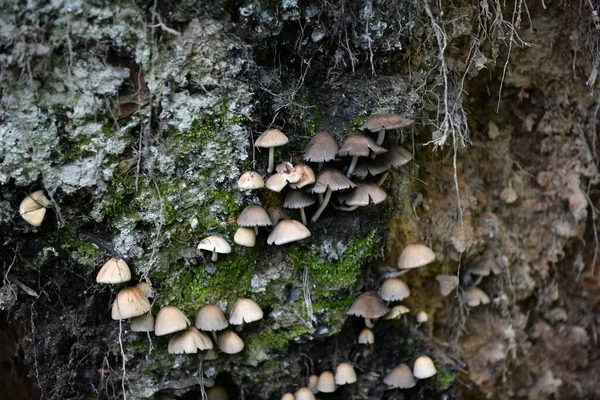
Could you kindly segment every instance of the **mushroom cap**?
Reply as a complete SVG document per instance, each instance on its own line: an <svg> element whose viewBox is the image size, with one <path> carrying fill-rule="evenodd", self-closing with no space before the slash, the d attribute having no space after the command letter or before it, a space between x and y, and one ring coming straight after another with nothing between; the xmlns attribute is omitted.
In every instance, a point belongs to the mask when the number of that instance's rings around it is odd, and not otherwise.
<svg viewBox="0 0 600 400"><path fill-rule="evenodd" d="M131 272L129 267L125 261L120 258L110 258L103 266L98 273L96 278L96 282L100 283L113 284L127 282L131 279Z"/></svg>
<svg viewBox="0 0 600 400"><path fill-rule="evenodd" d="M218 305L212 304L208 304L200 308L196 316L195 325L197 328L203 331L219 331L228 328L228 323L221 309Z"/></svg>
<svg viewBox="0 0 600 400"><path fill-rule="evenodd" d="M271 226L271 221L266 211L261 207L257 205L250 205L244 209L238 217L237 222L239 226L247 227L264 226Z"/></svg>
<svg viewBox="0 0 600 400"><path fill-rule="evenodd" d="M384 381L388 386L389 388L393 388L406 389L414 387L416 384L413 374L409 366L405 364L400 364L392 369L389 373L385 376Z"/></svg>
<svg viewBox="0 0 600 400"><path fill-rule="evenodd" d="M379 158L385 156L387 153L375 159L361 159L357 164L351 175L355 176L360 179L364 179L369 175L373 176L378 175L390 170L390 167L388 163L380 161Z"/></svg>
<svg viewBox="0 0 600 400"><path fill-rule="evenodd" d="M354 183L338 170L330 167L323 168L318 174L316 182L312 190L315 193L325 193L328 187L333 191L337 191L357 187Z"/></svg>
<svg viewBox="0 0 600 400"><path fill-rule="evenodd" d="M367 120L360 128L362 130L368 130L374 133L384 129L389 130L401 128L406 127L412 125L415 121L408 119L402 117L398 115L389 113L372 114Z"/></svg>
<svg viewBox="0 0 600 400"><path fill-rule="evenodd" d="M264 187L265 183L261 175L256 172L252 171L248 171L243 173L240 177L238 181L238 188L242 190L251 190L260 189Z"/></svg>
<svg viewBox="0 0 600 400"><path fill-rule="evenodd" d="M313 374L309 376L307 386L312 392L313 393L318 393L317 385L319 376Z"/></svg>
<svg viewBox="0 0 600 400"><path fill-rule="evenodd" d="M287 178L285 173L279 172L272 175L267 179L266 184L266 188L277 193L284 189L288 182Z"/></svg>
<svg viewBox="0 0 600 400"><path fill-rule="evenodd" d="M414 373L414 377L421 379L425 379L434 376L437 372L434 364L431 358L427 356L421 356L415 361L413 369Z"/></svg>
<svg viewBox="0 0 600 400"><path fill-rule="evenodd" d="M478 258L472 261L467 265L466 272L471 274L485 277L490 275L492 269L491 264L494 262L486 258Z"/></svg>
<svg viewBox="0 0 600 400"><path fill-rule="evenodd" d="M221 351L227 354L236 354L240 352L244 349L244 342L236 333L231 330L226 330L218 335L217 341L218 347Z"/></svg>
<svg viewBox="0 0 600 400"><path fill-rule="evenodd" d="M146 282L145 281L141 281L134 286L143 293L146 298L150 298L154 297L154 291L150 285Z"/></svg>
<svg viewBox="0 0 600 400"><path fill-rule="evenodd" d="M230 314L229 323L233 325L241 325L244 323L249 323L263 319L263 312L259 305L251 299L245 298L239 298L234 304L231 310Z"/></svg>
<svg viewBox="0 0 600 400"><path fill-rule="evenodd" d="M407 245L401 254L398 260L397 266L401 269L409 269L421 267L426 265L434 261L436 257L434 252L428 247L424 245L417 243L413 243Z"/></svg>
<svg viewBox="0 0 600 400"><path fill-rule="evenodd" d="M198 250L202 250L213 251L220 254L227 254L231 253L231 247L227 241L220 236L213 235L208 237L207 237L200 242L198 246Z"/></svg>
<svg viewBox="0 0 600 400"><path fill-rule="evenodd" d="M190 321L181 310L174 306L169 305L162 308L157 314L155 324L155 335L160 336L184 330L191 325Z"/></svg>
<svg viewBox="0 0 600 400"><path fill-rule="evenodd" d="M339 147L335 139L325 132L317 132L309 142L302 157L304 160L312 162L324 162L334 160L339 152Z"/></svg>
<svg viewBox="0 0 600 400"><path fill-rule="evenodd" d="M413 156L409 151L400 146L394 146L388 150L388 152L375 159L375 164L380 168L385 168L387 169L394 168L396 169L406 164L412 160Z"/></svg>
<svg viewBox="0 0 600 400"><path fill-rule="evenodd" d="M459 280L457 276L453 275L438 275L436 278L440 288L440 294L445 297L449 295L459 284Z"/></svg>
<svg viewBox="0 0 600 400"><path fill-rule="evenodd" d="M278 222L285 219L290 219L289 215L286 212L282 207L278 206L272 206L267 209L267 214L268 214L271 221L272 225L277 225Z"/></svg>
<svg viewBox="0 0 600 400"><path fill-rule="evenodd" d="M381 298L386 301L400 301L406 298L410 295L410 290L406 284L401 280L397 278L390 278L385 281L380 288L378 293Z"/></svg>
<svg viewBox="0 0 600 400"><path fill-rule="evenodd" d="M209 388L206 392L207 396L207 400L227 400L229 399L228 394L225 388L220 386L216 386Z"/></svg>
<svg viewBox="0 0 600 400"><path fill-rule="evenodd" d="M26 196L20 204L19 211L22 218L31 225L37 227L42 223L46 213L46 207L51 204L50 200L45 195L43 190L38 190Z"/></svg>
<svg viewBox="0 0 600 400"><path fill-rule="evenodd" d="M255 144L256 147L267 148L278 147L287 144L288 140L287 136L283 134L280 130L276 129L268 129L256 139Z"/></svg>
<svg viewBox="0 0 600 400"><path fill-rule="evenodd" d="M490 299L488 295L482 290L476 287L470 287L465 290L464 294L466 302L469 307L476 307L480 305L485 305L490 303Z"/></svg>
<svg viewBox="0 0 600 400"><path fill-rule="evenodd" d="M336 389L335 379L333 373L330 371L324 371L319 377L317 384L317 388L319 392L326 393L333 393Z"/></svg>
<svg viewBox="0 0 600 400"><path fill-rule="evenodd" d="M281 398L281 400L295 400L295 398L293 394L291 393L285 393Z"/></svg>
<svg viewBox="0 0 600 400"><path fill-rule="evenodd" d="M189 326L185 331L173 335L169 341L168 346L168 354L193 354L198 352L198 350L207 350L213 348L213 343L207 335L201 332L193 326Z"/></svg>
<svg viewBox="0 0 600 400"><path fill-rule="evenodd" d="M254 247L256 242L256 235L254 229L246 227L239 227L236 232L234 236L234 242L242 246L249 247Z"/></svg>
<svg viewBox="0 0 600 400"><path fill-rule="evenodd" d="M315 400L315 397L310 388L304 387L305 388L301 388L294 393L295 400Z"/></svg>
<svg viewBox="0 0 600 400"><path fill-rule="evenodd" d="M299 180L295 183L291 183L290 186L294 189L299 189L316 182L316 176L312 168L306 165L300 164L293 167L299 172L300 176Z"/></svg>
<svg viewBox="0 0 600 400"><path fill-rule="evenodd" d="M409 313L410 311L408 308L402 305L397 305L399 306L392 307L392 308L389 313L388 313L382 318L385 320L390 320L395 319L406 313Z"/></svg>
<svg viewBox="0 0 600 400"><path fill-rule="evenodd" d="M212 348L207 350L203 352L201 356L202 360L208 361L215 360L219 358L217 348L213 346Z"/></svg>
<svg viewBox="0 0 600 400"><path fill-rule="evenodd" d="M416 319L418 323L423 323L428 321L428 315L425 311L421 311L416 315Z"/></svg>
<svg viewBox="0 0 600 400"><path fill-rule="evenodd" d="M371 203L378 204L384 201L387 197L387 193L376 184L371 182L364 182L362 183L358 183L356 188L349 192L345 200L345 204L352 206L365 206Z"/></svg>
<svg viewBox="0 0 600 400"><path fill-rule="evenodd" d="M270 245L274 244L277 245L281 245L296 241L302 240L311 236L311 232L300 222L292 219L289 219L280 221L269 235L266 242Z"/></svg>
<svg viewBox="0 0 600 400"><path fill-rule="evenodd" d="M341 362L337 367L335 373L335 383L338 385L344 385L354 383L357 381L357 376L355 371L351 364L345 362Z"/></svg>
<svg viewBox="0 0 600 400"><path fill-rule="evenodd" d="M113 320L119 320L131 318L138 316L150 311L151 307L147 298L135 287L129 287L119 291L113 304L111 316Z"/></svg>
<svg viewBox="0 0 600 400"><path fill-rule="evenodd" d="M369 156L371 152L375 154L381 154L387 152L387 149L380 146L372 139L360 133L356 133L349 136L344 143L338 154L341 156L356 156L365 157Z"/></svg>
<svg viewBox="0 0 600 400"><path fill-rule="evenodd" d="M358 337L358 343L361 344L369 345L374 343L375 341L375 337L373 332L368 328L364 328L360 333Z"/></svg>
<svg viewBox="0 0 600 400"><path fill-rule="evenodd" d="M365 318L374 319L382 317L390 311L382 299L374 292L367 292L360 295L354 302L346 314Z"/></svg>
<svg viewBox="0 0 600 400"><path fill-rule="evenodd" d="M151 332L154 330L155 320L151 313L148 312L140 316L134 317L130 319L130 327L131 331L136 332Z"/></svg>
<svg viewBox="0 0 600 400"><path fill-rule="evenodd" d="M316 203L316 200L311 196L302 191L298 190L290 190L287 194L284 201L284 207L287 208L294 209L303 208L307 207Z"/></svg>

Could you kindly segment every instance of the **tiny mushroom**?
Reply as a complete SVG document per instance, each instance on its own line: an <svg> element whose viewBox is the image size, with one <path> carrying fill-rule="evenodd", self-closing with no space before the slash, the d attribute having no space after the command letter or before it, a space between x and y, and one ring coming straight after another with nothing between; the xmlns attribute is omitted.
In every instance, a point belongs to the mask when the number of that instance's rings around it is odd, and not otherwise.
<svg viewBox="0 0 600 400"><path fill-rule="evenodd" d="M397 169L406 164L413 158L412 154L400 146L393 146L388 152L377 158L373 161L373 165L371 168L374 172L383 170L386 173L381 177L377 183L378 187L382 185L387 177L390 169Z"/></svg>
<svg viewBox="0 0 600 400"><path fill-rule="evenodd" d="M245 298L239 298L234 304L230 313L229 324L239 326L240 330L244 323L249 323L257 321L263 319L263 312L259 305L251 299Z"/></svg>
<svg viewBox="0 0 600 400"><path fill-rule="evenodd" d="M300 164L293 167L299 172L300 176L297 182L290 183L290 187L293 189L299 189L316 182L316 176L314 172L310 166L304 165Z"/></svg>
<svg viewBox="0 0 600 400"><path fill-rule="evenodd" d="M212 304L208 304L200 308L196 316L195 325L199 330L205 331L214 332L222 330L227 328L228 324L226 319L221 309L218 305Z"/></svg>
<svg viewBox="0 0 600 400"><path fill-rule="evenodd" d="M291 393L285 393L281 398L281 400L295 400L295 398L293 394Z"/></svg>
<svg viewBox="0 0 600 400"><path fill-rule="evenodd" d="M413 374L409 366L405 364L400 364L392 369L384 378L384 383L386 383L390 389L398 388L399 389L406 389L414 387L416 384Z"/></svg>
<svg viewBox="0 0 600 400"><path fill-rule="evenodd" d="M339 152L339 147L336 141L326 132L318 132L309 142L305 150L305 152L302 158L307 161L312 162L317 162L319 172L323 167L323 163L325 162L334 160Z"/></svg>
<svg viewBox="0 0 600 400"><path fill-rule="evenodd" d="M252 171L247 171L241 175L238 181L238 188L241 190L254 190L263 188L266 185L261 175L256 172Z"/></svg>
<svg viewBox="0 0 600 400"><path fill-rule="evenodd" d="M485 305L490 303L490 299L488 295L482 290L476 287L471 287L466 289L464 293L465 301L469 307L476 307L480 305Z"/></svg>
<svg viewBox="0 0 600 400"><path fill-rule="evenodd" d="M216 347L212 347L212 348L207 350L201 354L201 356L202 360L207 361L215 360L219 358L218 353L218 351Z"/></svg>
<svg viewBox="0 0 600 400"><path fill-rule="evenodd" d="M280 172L272 175L267 179L266 184L266 188L274 192L278 193L282 191L284 189L288 182L287 178L285 174Z"/></svg>
<svg viewBox="0 0 600 400"><path fill-rule="evenodd" d="M341 148L338 154L341 156L352 156L352 160L347 172L346 176L350 177L358 161L358 157L367 157L372 154L381 154L387 152L387 150L380 146L367 136L358 133L354 133L348 137Z"/></svg>
<svg viewBox="0 0 600 400"><path fill-rule="evenodd" d="M246 207L238 217L237 222L239 226L246 227L252 227L255 229L255 233L258 233L258 226L269 226L272 224L268 214L263 208L257 205L251 205Z"/></svg>
<svg viewBox="0 0 600 400"><path fill-rule="evenodd" d="M217 343L219 350L227 354L236 354L240 352L244 349L244 343L240 337L236 333L231 330L226 330L218 335Z"/></svg>
<svg viewBox="0 0 600 400"><path fill-rule="evenodd" d="M174 335L169 341L168 346L168 354L194 354L198 352L198 350L204 351L212 348L213 344L209 337L197 329L193 326L189 326L187 329Z"/></svg>
<svg viewBox="0 0 600 400"><path fill-rule="evenodd" d="M154 330L155 320L150 311L140 316L134 317L130 319L130 325L131 331L136 332L150 332Z"/></svg>
<svg viewBox="0 0 600 400"><path fill-rule="evenodd" d="M162 308L157 314L155 322L155 336L161 336L184 330L191 325L190 321L181 310L176 307L168 305Z"/></svg>
<svg viewBox="0 0 600 400"><path fill-rule="evenodd" d="M300 222L292 219L286 219L288 220L283 220L278 223L268 237L266 242L270 245L274 244L277 245L281 245L302 240L311 236L311 232Z"/></svg>
<svg viewBox="0 0 600 400"><path fill-rule="evenodd" d="M120 258L110 258L103 266L98 273L96 278L96 282L100 283L113 284L127 282L131 279L131 272L129 267L125 261Z"/></svg>
<svg viewBox="0 0 600 400"><path fill-rule="evenodd" d="M254 247L256 242L256 234L254 229L246 227L239 227L234 236L234 242L242 246L249 247Z"/></svg>
<svg viewBox="0 0 600 400"><path fill-rule="evenodd" d="M414 373L414 377L418 379L425 379L434 376L437 372L434 364L431 358L427 356L421 356L415 361L413 369Z"/></svg>
<svg viewBox="0 0 600 400"><path fill-rule="evenodd" d="M111 316L115 320L119 320L131 318L142 315L145 313L150 311L151 306L147 298L135 287L129 287L119 291L113 304Z"/></svg>
<svg viewBox="0 0 600 400"><path fill-rule="evenodd" d="M363 183L358 183L356 188L349 191L343 199L346 204L351 207L338 207L344 211L351 211L361 206L366 206L370 204L378 204L384 201L387 197L387 193L374 183L368 182L361 182Z"/></svg>
<svg viewBox="0 0 600 400"><path fill-rule="evenodd" d="M20 214L23 219L32 226L37 227L41 225L46 213L46 209L51 203L49 199L45 195L43 190L38 190L26 196L20 204L19 209Z"/></svg>
<svg viewBox="0 0 600 400"><path fill-rule="evenodd" d="M439 275L435 278L439 285L439 290L441 295L445 297L449 295L452 291L458 287L459 281L458 277L455 275Z"/></svg>
<svg viewBox="0 0 600 400"><path fill-rule="evenodd" d="M375 342L375 338L374 333L370 330L372 329L364 328L360 333L358 338L358 342L359 344L370 345L374 343Z"/></svg>
<svg viewBox="0 0 600 400"><path fill-rule="evenodd" d="M402 305L399 305L394 307L382 318L385 320L389 320L396 319L400 318L403 314L411 312L410 311L406 306Z"/></svg>
<svg viewBox="0 0 600 400"><path fill-rule="evenodd" d="M355 383L357 380L357 376L355 371L351 364L345 362L341 362L337 367L335 373L335 383L338 385L343 385Z"/></svg>
<svg viewBox="0 0 600 400"><path fill-rule="evenodd" d="M320 194L325 193L324 199L319 209L315 213L311 219L313 223L317 221L329 202L333 191L338 191L356 187L356 185L339 171L333 168L328 167L321 170L317 176L317 180L312 190L314 193L318 193Z"/></svg>
<svg viewBox="0 0 600 400"><path fill-rule="evenodd" d="M315 400L315 397L312 390L304 386L304 388L301 388L295 392L294 396L295 400Z"/></svg>
<svg viewBox="0 0 600 400"><path fill-rule="evenodd" d="M413 243L407 245L401 254L398 260L397 266L401 269L409 269L418 268L426 265L434 261L436 257L434 252L428 247L424 245L417 243Z"/></svg>
<svg viewBox="0 0 600 400"><path fill-rule="evenodd" d="M271 206L267 208L267 215L268 213L270 219L273 226L277 225L278 222L285 219L290 219L289 215L286 212L282 207L278 206Z"/></svg>
<svg viewBox="0 0 600 400"><path fill-rule="evenodd" d="M428 314L424 311L420 311L416 316L416 320L419 325L428 321Z"/></svg>
<svg viewBox="0 0 600 400"><path fill-rule="evenodd" d="M401 116L389 113L383 113L379 114L372 114L360 128L362 130L368 130L374 133L379 133L378 138L376 143L380 146L383 142L385 137L385 131L406 127L412 125L415 121L401 117Z"/></svg>
<svg viewBox="0 0 600 400"><path fill-rule="evenodd" d="M395 278L390 278L385 281L380 288L378 293L382 299L389 302L394 301L400 301L410 296L410 290L406 284L402 280Z"/></svg>
<svg viewBox="0 0 600 400"><path fill-rule="evenodd" d="M221 237L216 235L212 235L204 239L200 242L198 246L198 250L206 250L212 252L212 261L218 261L218 254L227 254L231 253L231 248L228 242Z"/></svg>
<svg viewBox="0 0 600 400"><path fill-rule="evenodd" d="M318 381L318 376L313 374L309 376L307 386L312 392L313 393L318 393L317 385Z"/></svg>
<svg viewBox="0 0 600 400"><path fill-rule="evenodd" d="M269 159L267 171L269 173L273 172L274 166L274 148L277 147L282 146L288 143L288 138L282 132L277 129L269 129L259 136L255 142L255 147L265 148L269 148Z"/></svg>
<svg viewBox="0 0 600 400"><path fill-rule="evenodd" d="M150 285L146 282L142 281L137 284L134 286L138 289L143 293L146 298L153 298L154 296L154 291Z"/></svg>
<svg viewBox="0 0 600 400"><path fill-rule="evenodd" d="M298 190L290 190L287 194L284 201L284 207L292 209L300 209L301 217L303 225L307 225L306 212L305 214L304 208L316 203L315 199L309 195L302 191Z"/></svg>
<svg viewBox="0 0 600 400"><path fill-rule="evenodd" d="M359 316L365 319L365 323L367 327L371 327L371 320L375 320L382 317L390 311L382 299L374 292L367 292L360 295L354 302L346 314L349 315Z"/></svg>
<svg viewBox="0 0 600 400"><path fill-rule="evenodd" d="M333 373L330 371L325 371L319 376L317 384L317 391L324 393L333 393L336 389L335 379Z"/></svg>

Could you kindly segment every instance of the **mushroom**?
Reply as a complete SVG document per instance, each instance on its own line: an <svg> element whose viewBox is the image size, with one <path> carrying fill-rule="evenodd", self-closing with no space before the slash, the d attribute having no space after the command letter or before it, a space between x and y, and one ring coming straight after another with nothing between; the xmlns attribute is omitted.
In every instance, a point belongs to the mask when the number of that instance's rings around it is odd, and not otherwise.
<svg viewBox="0 0 600 400"><path fill-rule="evenodd" d="M318 376L313 374L309 376L307 386L312 392L313 393L318 393L317 385L318 381Z"/></svg>
<svg viewBox="0 0 600 400"><path fill-rule="evenodd" d="M285 393L281 398L281 400L295 400L295 398L293 394L288 392L289 393Z"/></svg>
<svg viewBox="0 0 600 400"><path fill-rule="evenodd" d="M277 129L269 129L259 136L255 142L255 147L265 148L269 148L269 161L267 171L269 173L273 172L274 166L274 148L277 147L282 146L288 143L288 138L282 132Z"/></svg>
<svg viewBox="0 0 600 400"><path fill-rule="evenodd" d="M457 276L453 275L437 275L436 279L439 285L439 290L441 295L445 297L449 295L459 284L459 280Z"/></svg>
<svg viewBox="0 0 600 400"><path fill-rule="evenodd" d="M302 191L298 190L292 190L288 192L284 201L284 207L292 209L300 209L301 217L303 225L307 225L307 221L305 212L304 208L314 204L317 202L312 197Z"/></svg>
<svg viewBox="0 0 600 400"><path fill-rule="evenodd" d="M480 305L485 305L490 303L490 298L485 292L480 289L476 287L471 287L465 290L464 295L466 302L469 307L476 307Z"/></svg>
<svg viewBox="0 0 600 400"><path fill-rule="evenodd" d="M413 243L407 245L401 254L398 260L397 266L401 269L409 269L418 268L426 265L434 261L436 257L434 252L428 247L424 245L417 243Z"/></svg>
<svg viewBox="0 0 600 400"><path fill-rule="evenodd" d="M285 174L280 172L270 176L267 180L266 183L266 188L274 192L278 193L280 192L284 189L288 182L287 178Z"/></svg>
<svg viewBox="0 0 600 400"><path fill-rule="evenodd" d="M229 324L239 326L240 331L244 323L249 323L257 321L263 319L263 312L259 305L251 299L245 298L239 298L234 304L230 313Z"/></svg>
<svg viewBox="0 0 600 400"><path fill-rule="evenodd" d="M199 330L213 332L213 336L216 342L216 332L227 328L228 324L226 319L220 307L211 303L200 308L196 316L195 325Z"/></svg>
<svg viewBox="0 0 600 400"><path fill-rule="evenodd" d="M312 162L318 162L318 172L323 168L323 163L335 159L339 151L339 147L336 141L326 132L318 132L309 142L305 150L305 152L302 158L307 161Z"/></svg>
<svg viewBox="0 0 600 400"><path fill-rule="evenodd" d="M317 221L329 202L332 192L356 187L354 183L337 170L329 167L321 170L317 176L317 180L312 190L314 193L318 193L320 194L325 193L324 199L319 209L315 213L311 219L313 223Z"/></svg>
<svg viewBox="0 0 600 400"><path fill-rule="evenodd" d="M184 330L191 325L190 321L181 310L173 306L169 305L162 308L157 314L155 324L155 335L160 336Z"/></svg>
<svg viewBox="0 0 600 400"><path fill-rule="evenodd" d="M206 391L207 399L208 400L227 400L229 399L228 394L225 388L220 386L215 386L210 388Z"/></svg>
<svg viewBox="0 0 600 400"><path fill-rule="evenodd" d="M338 154L341 156L352 156L352 161L345 176L350 177L357 163L359 157L367 157L371 154L381 154L387 152L387 150L380 146L367 136L357 133L349 136L344 143Z"/></svg>
<svg viewBox="0 0 600 400"><path fill-rule="evenodd" d="M256 233L258 233L258 226L271 226L271 221L268 214L263 208L257 205L251 205L246 207L238 217L237 222L238 225L244 227L253 227Z"/></svg>
<svg viewBox="0 0 600 400"><path fill-rule="evenodd" d="M294 396L295 400L315 400L315 397L312 390L304 386L304 388L301 388L295 392Z"/></svg>
<svg viewBox="0 0 600 400"><path fill-rule="evenodd" d="M364 328L360 333L358 337L358 342L359 344L370 345L374 343L375 342L375 338L373 332L368 328Z"/></svg>
<svg viewBox="0 0 600 400"><path fill-rule="evenodd" d="M386 383L390 389L408 389L416 386L416 382L414 378L413 374L409 366L405 364L400 364L392 369L384 378L384 383Z"/></svg>
<svg viewBox="0 0 600 400"><path fill-rule="evenodd" d="M360 206L366 206L372 203L374 204L378 204L384 201L387 197L386 192L373 183L369 182L365 182L361 183L358 183L356 188L348 192L348 194L342 198L345 203L351 207L339 207L340 210L346 211L350 211L354 210Z"/></svg>
<svg viewBox="0 0 600 400"><path fill-rule="evenodd" d="M201 356L202 360L207 361L215 360L219 358L218 354L218 350L213 346L212 348L205 351L201 354Z"/></svg>
<svg viewBox="0 0 600 400"><path fill-rule="evenodd" d="M247 171L241 175L238 181L238 188L241 190L254 190L263 188L266 185L261 175L256 172L252 171Z"/></svg>
<svg viewBox="0 0 600 400"><path fill-rule="evenodd" d="M386 163L378 161L388 153L386 153L381 156L373 160L371 159L367 159L359 160L352 174L354 176L360 179L365 179L369 175L373 176L381 174L390 170L390 166Z"/></svg>
<svg viewBox="0 0 600 400"><path fill-rule="evenodd" d="M300 222L292 219L286 219L288 220L283 220L278 223L268 237L266 242L270 245L274 244L277 245L281 245L296 241L302 240L311 236L311 232Z"/></svg>
<svg viewBox="0 0 600 400"><path fill-rule="evenodd" d="M185 331L176 334L169 340L168 347L168 354L195 354L199 350L207 350L212 348L213 344L209 337L197 329L193 326L189 326Z"/></svg>
<svg viewBox="0 0 600 400"><path fill-rule="evenodd" d="M381 156L376 158L373 162L372 168L373 172L378 171L386 172L379 180L376 184L380 187L385 181L389 173L390 168L397 169L409 162L413 158L412 154L400 146L394 146L386 153Z"/></svg>
<svg viewBox="0 0 600 400"><path fill-rule="evenodd" d="M288 215L282 207L278 206L272 206L267 208L267 215L268 213L270 219L273 226L277 225L278 222L285 219L290 219L289 215Z"/></svg>
<svg viewBox="0 0 600 400"><path fill-rule="evenodd" d="M245 227L239 227L234 236L234 242L242 246L249 247L254 247L256 242L256 234L254 229Z"/></svg>
<svg viewBox="0 0 600 400"><path fill-rule="evenodd" d="M418 379L425 379L434 376L437 372L434 364L431 358L427 356L421 356L415 361L413 369L414 373L414 377Z"/></svg>
<svg viewBox="0 0 600 400"><path fill-rule="evenodd" d="M306 165L300 164L293 167L297 170L300 175L300 177L297 182L290 183L290 187L294 189L299 189L316 182L316 177L314 172L311 167Z"/></svg>
<svg viewBox="0 0 600 400"><path fill-rule="evenodd" d="M317 391L324 393L333 393L336 389L335 379L333 373L330 371L324 371L319 377L317 384Z"/></svg>
<svg viewBox="0 0 600 400"><path fill-rule="evenodd" d="M386 280L380 288L378 293L382 299L389 302L394 301L400 301L410 296L410 290L406 284L402 280L395 278L391 278Z"/></svg>
<svg viewBox="0 0 600 400"><path fill-rule="evenodd" d="M98 283L114 284L128 282L131 278L131 272L129 267L125 261L120 258L112 258L106 262L97 274L96 281Z"/></svg>
<svg viewBox="0 0 600 400"><path fill-rule="evenodd" d="M406 307L402 305L399 305L394 307L382 318L385 320L389 320L396 319L400 317L404 314L410 312L410 310Z"/></svg>
<svg viewBox="0 0 600 400"><path fill-rule="evenodd" d="M415 121L401 117L397 115L389 113L383 113L379 114L372 114L360 128L362 130L368 130L374 133L379 133L376 143L380 146L383 142L385 137L385 131L406 127L412 125Z"/></svg>
<svg viewBox="0 0 600 400"><path fill-rule="evenodd" d="M355 383L357 380L357 376L355 371L351 364L345 362L341 362L337 367L335 373L335 383L338 385L343 385Z"/></svg>
<svg viewBox="0 0 600 400"><path fill-rule="evenodd" d="M45 216L47 207L51 204L50 200L46 197L43 190L38 190L26 196L20 204L19 209L20 215L26 222L35 227L40 226Z"/></svg>
<svg viewBox="0 0 600 400"><path fill-rule="evenodd" d="M416 316L416 320L419 325L428 321L428 314L424 311L420 311Z"/></svg>
<svg viewBox="0 0 600 400"><path fill-rule="evenodd" d="M346 314L365 318L365 323L367 327L371 327L371 320L375 320L382 317L390 311L384 302L376 293L371 292L367 292L360 295L354 302Z"/></svg>
<svg viewBox="0 0 600 400"><path fill-rule="evenodd" d="M140 282L134 286L143 293L146 298L153 298L154 296L154 292L150 285L144 281Z"/></svg>
<svg viewBox="0 0 600 400"><path fill-rule="evenodd" d="M134 317L130 319L130 325L131 331L136 332L150 332L154 330L155 320L151 313L148 312L140 316Z"/></svg>
<svg viewBox="0 0 600 400"><path fill-rule="evenodd" d="M204 239L200 242L198 246L198 250L205 250L213 252L211 258L213 262L218 261L218 254L227 254L231 253L231 248L228 242L221 237L216 235L212 235Z"/></svg>
<svg viewBox="0 0 600 400"><path fill-rule="evenodd" d="M218 335L217 343L219 350L227 354L236 354L240 352L244 349L244 344L242 340L236 333L231 330L226 330Z"/></svg>
<svg viewBox="0 0 600 400"><path fill-rule="evenodd" d="M150 311L151 306L147 298L135 287L130 287L119 291L113 304L111 316L113 320L119 320L132 318L143 314Z"/></svg>

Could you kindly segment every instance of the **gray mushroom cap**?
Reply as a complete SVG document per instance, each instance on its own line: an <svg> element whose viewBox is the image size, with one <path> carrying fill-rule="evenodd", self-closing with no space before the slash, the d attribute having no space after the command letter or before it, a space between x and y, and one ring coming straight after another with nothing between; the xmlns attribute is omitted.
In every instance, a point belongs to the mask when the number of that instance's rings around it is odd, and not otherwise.
<svg viewBox="0 0 600 400"><path fill-rule="evenodd" d="M307 161L314 162L324 162L334 160L339 151L339 147L335 140L327 132L318 132L310 141L307 146L304 154L302 158Z"/></svg>
<svg viewBox="0 0 600 400"><path fill-rule="evenodd" d="M271 226L271 220L269 216L265 210L261 207L257 205L251 205L246 207L239 216L237 222L239 226L251 227L262 226Z"/></svg>
<svg viewBox="0 0 600 400"><path fill-rule="evenodd" d="M344 143L338 154L341 156L353 156L366 157L370 155L371 153L376 154L381 154L387 152L387 149L380 146L372 139L362 134L356 133L349 136Z"/></svg>
<svg viewBox="0 0 600 400"><path fill-rule="evenodd" d="M315 193L325 193L328 187L333 191L337 191L356 187L356 184L354 183L338 170L333 168L328 167L322 169L317 176L317 180L312 190Z"/></svg>
<svg viewBox="0 0 600 400"><path fill-rule="evenodd" d="M412 125L415 121L408 119L402 117L398 115L389 113L372 114L367 120L360 128L362 130L368 130L373 133L378 132L381 130L389 130L401 128L406 127Z"/></svg>
<svg viewBox="0 0 600 400"><path fill-rule="evenodd" d="M378 204L384 201L387 197L386 192L374 183L370 182L358 183L357 187L348 193L344 200L347 205L354 206L365 206L371 203Z"/></svg>
<svg viewBox="0 0 600 400"><path fill-rule="evenodd" d="M315 199L309 195L302 191L298 190L292 190L288 192L284 201L284 207L287 208L295 209L307 207L316 203Z"/></svg>
<svg viewBox="0 0 600 400"><path fill-rule="evenodd" d="M372 292L367 292L360 295L354 302L346 314L348 315L352 315L370 319L374 319L382 317L390 311L382 299L376 294Z"/></svg>

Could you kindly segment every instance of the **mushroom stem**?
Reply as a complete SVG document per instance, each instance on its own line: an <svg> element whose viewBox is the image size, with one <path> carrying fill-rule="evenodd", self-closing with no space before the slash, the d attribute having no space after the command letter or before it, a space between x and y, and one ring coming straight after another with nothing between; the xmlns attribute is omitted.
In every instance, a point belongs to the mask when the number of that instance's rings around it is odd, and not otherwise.
<svg viewBox="0 0 600 400"><path fill-rule="evenodd" d="M318 210L316 211L311 220L313 223L317 221L329 202L332 192L330 188L328 188L324 198L323 202Z"/></svg>
<svg viewBox="0 0 600 400"><path fill-rule="evenodd" d="M378 181L377 184L378 186L382 186L386 179L389 174L389 171L386 171Z"/></svg>
<svg viewBox="0 0 600 400"><path fill-rule="evenodd" d="M378 145L382 145L383 142L385 137L385 129L381 129L383 130L379 131L378 137L376 142Z"/></svg>
<svg viewBox="0 0 600 400"><path fill-rule="evenodd" d="M305 214L304 208L300 208L300 210L302 222L305 226L307 225L306 212Z"/></svg>
<svg viewBox="0 0 600 400"><path fill-rule="evenodd" d="M337 207L338 210L345 211L353 211L355 210L360 206L356 205L354 206L341 206Z"/></svg>
<svg viewBox="0 0 600 400"><path fill-rule="evenodd" d="M216 347L217 343L217 335L216 331L212 331L211 334L212 332L212 337L214 341L214 344Z"/></svg>
<svg viewBox="0 0 600 400"><path fill-rule="evenodd" d="M258 235L258 226L256 226L254 227L255 235Z"/></svg>
<svg viewBox="0 0 600 400"><path fill-rule="evenodd" d="M352 160L346 175L349 179L351 176L351 175L355 168L357 164L358 158L358 156L353 156Z"/></svg>
<svg viewBox="0 0 600 400"><path fill-rule="evenodd" d="M242 331L243 325L243 321L242 324L238 325L235 327L235 331L240 332Z"/></svg>
<svg viewBox="0 0 600 400"><path fill-rule="evenodd" d="M213 250L211 259L212 259L213 262L216 262L218 259L218 255L216 251L214 250Z"/></svg>
<svg viewBox="0 0 600 400"><path fill-rule="evenodd" d="M324 162L318 162L318 171L320 171L324 166Z"/></svg>
<svg viewBox="0 0 600 400"><path fill-rule="evenodd" d="M322 193L320 193L319 192L318 197L319 204L322 204L324 199L324 197Z"/></svg>
<svg viewBox="0 0 600 400"><path fill-rule="evenodd" d="M275 151L274 147L270 147L272 148L269 148L269 161L267 171L269 173L273 172L274 168L274 151Z"/></svg>
<svg viewBox="0 0 600 400"><path fill-rule="evenodd" d="M365 323L366 327L371 329L372 328L374 327L376 320L375 318L374 320L367 318L365 318Z"/></svg>

